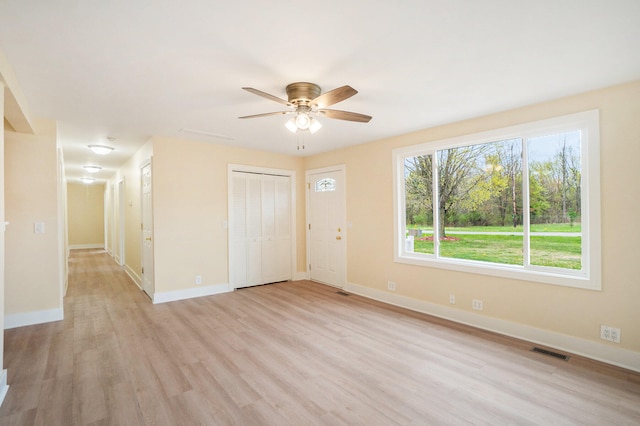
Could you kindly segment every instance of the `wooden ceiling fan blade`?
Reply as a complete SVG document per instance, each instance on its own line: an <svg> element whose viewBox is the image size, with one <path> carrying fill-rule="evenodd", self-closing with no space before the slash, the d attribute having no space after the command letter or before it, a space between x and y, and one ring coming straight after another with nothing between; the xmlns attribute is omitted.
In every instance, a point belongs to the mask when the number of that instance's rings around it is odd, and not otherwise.
<svg viewBox="0 0 640 426"><path fill-rule="evenodd" d="M334 119L367 123L372 119L372 117L364 114L357 113L346 111L326 109L321 109L317 111L317 112L327 117Z"/></svg>
<svg viewBox="0 0 640 426"><path fill-rule="evenodd" d="M283 115L292 113L295 111L279 111L277 112L273 112L258 114L246 116L238 117L239 119L243 119L254 118L271 116L278 115Z"/></svg>
<svg viewBox="0 0 640 426"><path fill-rule="evenodd" d="M324 108L332 105L347 99L353 96L359 92L348 85L346 85L327 92L317 97L310 102L311 106L319 108Z"/></svg>
<svg viewBox="0 0 640 426"><path fill-rule="evenodd" d="M292 104L286 100L280 98L254 88L248 87L242 87L242 89L249 92L254 94L271 100L277 102L286 106L292 106Z"/></svg>

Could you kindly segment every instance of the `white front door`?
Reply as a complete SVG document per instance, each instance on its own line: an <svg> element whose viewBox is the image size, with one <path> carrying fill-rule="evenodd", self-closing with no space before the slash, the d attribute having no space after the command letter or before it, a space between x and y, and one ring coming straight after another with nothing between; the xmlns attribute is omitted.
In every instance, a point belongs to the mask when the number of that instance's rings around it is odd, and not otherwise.
<svg viewBox="0 0 640 426"><path fill-rule="evenodd" d="M144 291L153 299L154 292L153 243L153 226L152 203L152 183L151 164L147 164L141 168L141 182L142 204L141 206L142 214L142 286Z"/></svg>
<svg viewBox="0 0 640 426"><path fill-rule="evenodd" d="M346 280L345 239L346 235L345 228L346 217L345 206L345 182L344 171L342 167L332 168L307 172L308 216L308 231L309 275L312 280L343 288Z"/></svg>

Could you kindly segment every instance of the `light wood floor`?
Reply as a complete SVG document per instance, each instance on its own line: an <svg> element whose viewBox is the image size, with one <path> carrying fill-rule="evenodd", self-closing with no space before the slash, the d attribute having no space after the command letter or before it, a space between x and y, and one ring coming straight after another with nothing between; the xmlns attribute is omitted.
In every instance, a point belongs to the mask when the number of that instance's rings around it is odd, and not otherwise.
<svg viewBox="0 0 640 426"><path fill-rule="evenodd" d="M366 424L371 425L416 424L561 424L606 425L640 424L640 375L575 357L567 362L529 351L530 345L358 297L340 295L333 288L310 282L283 283L246 289L221 295L153 305L104 252L92 250L73 251L70 282L63 321L5 331L5 365L8 369L10 388L0 412L1 425L109 425L213 425L217 424L260 425Z"/></svg>

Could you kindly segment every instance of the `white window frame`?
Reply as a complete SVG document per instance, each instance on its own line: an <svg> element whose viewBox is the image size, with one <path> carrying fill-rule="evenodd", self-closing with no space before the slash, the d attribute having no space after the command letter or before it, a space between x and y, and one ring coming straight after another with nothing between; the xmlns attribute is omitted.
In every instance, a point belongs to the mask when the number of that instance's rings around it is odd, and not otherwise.
<svg viewBox="0 0 640 426"><path fill-rule="evenodd" d="M394 183L393 187L394 207L393 215L394 227L394 262L423 266L558 285L594 290L601 290L601 234L599 110L593 110L474 134L472 134L392 150ZM538 267L531 265L512 265L439 257L435 254L416 253L407 251L405 238L406 232L404 160L408 157L431 154L435 156L436 151L446 149L519 138L524 139L579 129L582 133L581 146L581 193L583 208L581 214L582 228L582 269L578 271L560 268ZM529 215L523 213L524 237L528 242ZM524 149L523 170L527 170L526 150ZM526 213L529 200L523 200ZM528 186L528 179L523 179L523 184Z"/></svg>

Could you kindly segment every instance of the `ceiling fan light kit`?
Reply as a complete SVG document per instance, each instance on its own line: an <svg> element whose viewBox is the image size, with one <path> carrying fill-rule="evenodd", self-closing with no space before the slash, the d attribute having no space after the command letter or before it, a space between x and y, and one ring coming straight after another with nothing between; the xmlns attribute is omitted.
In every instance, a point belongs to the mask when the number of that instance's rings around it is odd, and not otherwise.
<svg viewBox="0 0 640 426"><path fill-rule="evenodd" d="M309 116L309 114L305 112L302 112L291 118L284 124L286 128L293 133L295 133L299 130L308 130L312 134L318 131L322 126L320 122L314 118Z"/></svg>
<svg viewBox="0 0 640 426"><path fill-rule="evenodd" d="M262 117L275 115L296 114L285 123L285 127L293 133L307 130L312 134L318 131L323 125L311 115L320 114L328 118L367 123L373 118L367 115L345 111L324 109L327 107L347 99L358 93L355 89L346 85L322 94L321 89L317 84L306 82L298 82L286 85L287 101L275 96L250 87L243 87L242 89L262 97L269 99L286 106L292 109L284 111L272 112L240 117L241 119Z"/></svg>

